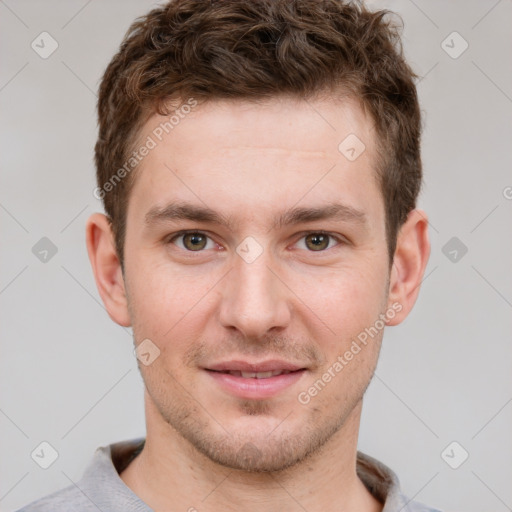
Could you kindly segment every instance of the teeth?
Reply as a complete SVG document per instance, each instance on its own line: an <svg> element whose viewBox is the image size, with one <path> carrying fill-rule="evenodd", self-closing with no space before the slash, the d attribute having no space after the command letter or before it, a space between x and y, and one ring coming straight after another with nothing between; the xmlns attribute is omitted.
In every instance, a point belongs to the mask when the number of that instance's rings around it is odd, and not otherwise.
<svg viewBox="0 0 512 512"><path fill-rule="evenodd" d="M268 378L270 375L271 377L271 372L259 372L261 373L255 372L243 372L242 370L241 375L244 378ZM264 377L261 376L264 375Z"/></svg>
<svg viewBox="0 0 512 512"><path fill-rule="evenodd" d="M291 373L287 370L273 370L275 371L257 372L231 371L226 372L231 375L246 378L252 378L263 379L284 374Z"/></svg>

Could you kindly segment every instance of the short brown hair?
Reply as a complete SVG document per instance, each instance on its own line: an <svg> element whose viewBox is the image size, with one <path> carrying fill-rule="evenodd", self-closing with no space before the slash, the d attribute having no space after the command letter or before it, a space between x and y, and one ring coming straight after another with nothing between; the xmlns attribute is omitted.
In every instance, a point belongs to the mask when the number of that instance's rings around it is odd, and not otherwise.
<svg viewBox="0 0 512 512"><path fill-rule="evenodd" d="M112 182L115 171L124 167L143 124L152 113L168 113L163 106L169 98L175 97L199 100L238 99L255 101L282 95L305 99L330 91L345 91L358 100L375 123L379 156L376 170L385 203L386 227L390 264L393 260L398 231L415 205L422 181L420 150L420 112L414 80L416 76L404 60L398 28L388 17L389 11L370 12L361 3L338 0L173 0L135 21L129 29L119 50L106 69L100 87L98 104L99 136L95 148L98 186L114 233L116 248L122 266L128 199L135 173Z"/></svg>

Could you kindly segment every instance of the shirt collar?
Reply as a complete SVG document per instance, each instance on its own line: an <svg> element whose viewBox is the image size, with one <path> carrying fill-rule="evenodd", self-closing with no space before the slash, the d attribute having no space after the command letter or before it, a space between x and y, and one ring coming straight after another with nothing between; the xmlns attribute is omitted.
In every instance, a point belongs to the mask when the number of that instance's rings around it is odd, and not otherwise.
<svg viewBox="0 0 512 512"><path fill-rule="evenodd" d="M144 446L145 438L138 438L98 448L80 483L80 487L86 494L88 488L92 490L107 485L108 489L103 498L102 504L106 507L111 506L113 510L120 510L110 500L112 496L118 500L121 496L125 512L148 512L152 510L122 481L119 474L124 470ZM356 469L358 476L373 496L384 505L383 512L414 512L425 509L416 508L415 503L409 500L401 493L398 478L392 470L376 459L358 451L356 463Z"/></svg>

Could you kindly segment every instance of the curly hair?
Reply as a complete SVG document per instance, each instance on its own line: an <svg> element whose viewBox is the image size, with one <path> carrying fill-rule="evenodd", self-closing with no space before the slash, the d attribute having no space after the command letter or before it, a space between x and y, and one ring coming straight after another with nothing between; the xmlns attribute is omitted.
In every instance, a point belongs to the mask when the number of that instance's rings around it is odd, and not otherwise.
<svg viewBox="0 0 512 512"><path fill-rule="evenodd" d="M360 1L328 0L173 0L134 21L105 72L100 85L98 105L99 134L95 149L98 191L114 234L116 249L122 265L128 198L137 173L126 171L126 164L142 126L153 113L168 114L168 103L171 98L192 98L196 101L223 99L256 101L283 95L307 100L321 93L345 92L357 99L365 112L369 113L376 129L378 157L375 170L384 201L386 218L386 233L390 265L393 260L399 229L415 205L421 187L422 171L420 152L421 115L414 80L416 76L405 60L400 38L400 25L394 22L387 10L369 11ZM117 168L126 179L111 180Z"/></svg>

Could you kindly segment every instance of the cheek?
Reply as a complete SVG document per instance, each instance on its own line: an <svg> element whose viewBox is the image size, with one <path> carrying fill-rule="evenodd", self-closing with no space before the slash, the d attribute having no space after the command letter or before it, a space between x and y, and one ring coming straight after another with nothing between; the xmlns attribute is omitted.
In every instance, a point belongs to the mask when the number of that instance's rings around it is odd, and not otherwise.
<svg viewBox="0 0 512 512"><path fill-rule="evenodd" d="M294 283L290 286L304 303L305 312L309 307L309 317L314 313L331 331L331 335L339 339L345 339L349 336L356 335L358 331L374 323L386 302L386 285L387 281L384 267L370 264L358 267L344 268L333 271L326 275L318 274L314 276L294 275Z"/></svg>
<svg viewBox="0 0 512 512"><path fill-rule="evenodd" d="M139 336L160 338L172 336L174 331L183 329L185 322L181 321L191 316L197 317L197 313L202 307L201 300L212 286L203 279L184 270L171 269L164 265L156 266L144 266L139 264L130 281L130 298L134 329ZM191 325L190 322L186 322L186 327L193 327L198 324Z"/></svg>

